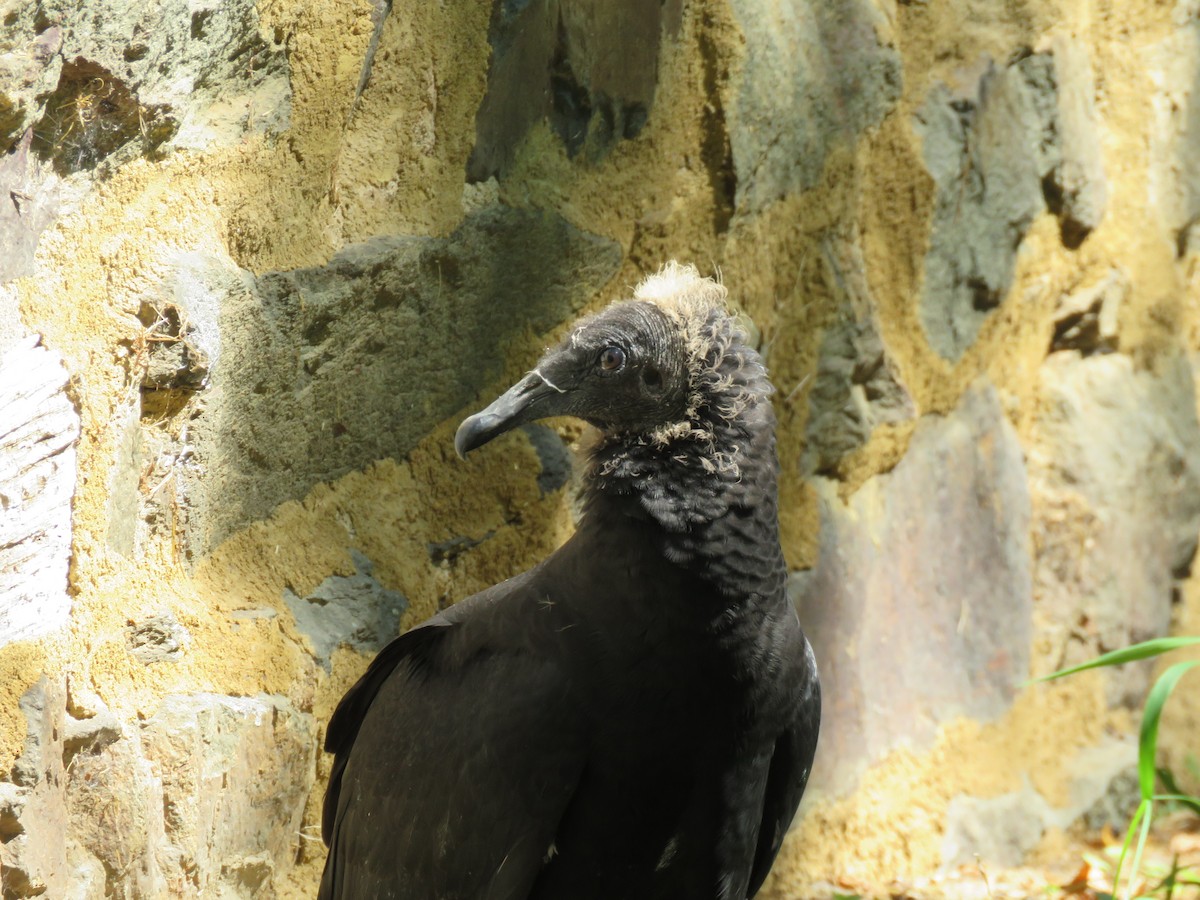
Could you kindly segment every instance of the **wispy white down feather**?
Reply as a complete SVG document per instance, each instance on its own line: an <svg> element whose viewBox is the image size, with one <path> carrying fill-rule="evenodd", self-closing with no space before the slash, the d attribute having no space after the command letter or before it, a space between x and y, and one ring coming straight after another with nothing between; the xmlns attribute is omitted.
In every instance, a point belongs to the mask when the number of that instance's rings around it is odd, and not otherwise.
<svg viewBox="0 0 1200 900"><path fill-rule="evenodd" d="M729 344L740 335L735 321L732 328L713 328L713 313L732 318L727 301L728 291L719 280L701 276L695 266L671 261L654 274L645 278L634 291L634 299L652 303L666 314L682 337L686 353L689 382L688 409L684 420L661 426L648 436L655 445L664 446L684 438L712 445L711 423L697 420L697 410L706 400L723 419L732 420L743 410L747 399L734 389L731 377L717 373ZM737 461L710 447L709 455L702 458L702 463L723 471L737 471Z"/></svg>

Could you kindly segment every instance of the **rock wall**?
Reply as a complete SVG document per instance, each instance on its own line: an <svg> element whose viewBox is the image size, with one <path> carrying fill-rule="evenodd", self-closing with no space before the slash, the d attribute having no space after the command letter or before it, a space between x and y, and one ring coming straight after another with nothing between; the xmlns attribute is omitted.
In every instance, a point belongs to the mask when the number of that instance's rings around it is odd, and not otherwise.
<svg viewBox="0 0 1200 900"><path fill-rule="evenodd" d="M764 894L773 898L819 896L831 882L872 893L976 863L1002 867L1053 857L1065 837L1121 818L1146 667L1028 688L1026 678L1171 629L1198 630L1200 591L1191 570L1200 526L1200 439L1195 384L1200 342L1200 8L1193 0L926 0L542 0L429 4L264 0L92 4L0 0L0 594L0 873L4 897L311 896L324 858L316 824L328 763L318 746L332 706L389 635L545 556L571 529L568 464L579 426L529 427L464 465L449 448L456 421L525 367L576 313L608 303L669 257L719 271L753 322L778 390L784 539L793 593L824 669L829 703L811 792ZM1181 776L1200 729L1200 689L1184 681L1164 729L1166 759Z"/></svg>

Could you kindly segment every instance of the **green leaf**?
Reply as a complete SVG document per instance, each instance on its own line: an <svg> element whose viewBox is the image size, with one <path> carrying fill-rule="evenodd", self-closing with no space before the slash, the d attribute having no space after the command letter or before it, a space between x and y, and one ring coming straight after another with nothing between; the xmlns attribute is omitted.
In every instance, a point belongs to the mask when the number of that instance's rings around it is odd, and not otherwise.
<svg viewBox="0 0 1200 900"><path fill-rule="evenodd" d="M1190 669L1200 664L1200 660L1193 660L1174 664L1165 671L1154 684L1146 700L1139 739L1139 759L1138 763L1140 790L1144 800L1149 801L1154 795L1156 770L1155 765L1157 738L1162 709L1169 695L1181 677Z"/></svg>
<svg viewBox="0 0 1200 900"><path fill-rule="evenodd" d="M1035 683L1055 679L1098 667L1114 666L1145 659L1181 648L1200 645L1200 636L1180 636L1154 639L1104 654L1090 661L1037 678L1027 683Z"/></svg>
<svg viewBox="0 0 1200 900"><path fill-rule="evenodd" d="M1191 810L1196 814L1200 816L1200 797L1188 795L1178 786L1171 771L1164 767L1158 767L1156 771L1159 780L1169 793L1161 795L1156 795L1153 799L1157 801L1163 800L1180 804Z"/></svg>

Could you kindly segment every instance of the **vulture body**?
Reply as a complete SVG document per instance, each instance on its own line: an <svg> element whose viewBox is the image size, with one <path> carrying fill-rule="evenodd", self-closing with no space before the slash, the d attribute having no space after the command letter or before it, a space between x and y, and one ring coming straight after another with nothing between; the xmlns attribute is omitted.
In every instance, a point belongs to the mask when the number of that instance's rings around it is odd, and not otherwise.
<svg viewBox="0 0 1200 900"><path fill-rule="evenodd" d="M815 661L785 590L786 572L778 537L774 420L766 371L725 307L723 286L673 263L641 284L633 296L584 321L506 394L461 425L455 443L461 455L520 423L547 416L576 415L600 429L585 482L583 514L574 537L535 568L462 601L389 643L345 696L328 725L326 750L336 754L324 808L323 836L330 849L319 897L418 900L741 900L755 895L771 867L804 790L817 740L821 700Z"/></svg>

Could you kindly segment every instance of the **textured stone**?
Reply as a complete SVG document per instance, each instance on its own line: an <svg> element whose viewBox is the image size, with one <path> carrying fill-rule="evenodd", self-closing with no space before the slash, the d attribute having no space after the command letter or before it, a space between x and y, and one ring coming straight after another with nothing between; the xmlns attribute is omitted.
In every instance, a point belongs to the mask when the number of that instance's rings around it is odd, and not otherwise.
<svg viewBox="0 0 1200 900"><path fill-rule="evenodd" d="M33 133L30 129L7 154L0 155L0 203L0 284L32 273L35 253L40 236L55 220L63 207L82 192L82 186L66 184L54 171L50 164L42 162L32 150Z"/></svg>
<svg viewBox="0 0 1200 900"><path fill-rule="evenodd" d="M161 780L161 810L164 840L152 848L154 859L171 886L202 894L224 883L235 890L234 896L254 896L249 885L271 881L296 856L302 813L315 777L316 726L311 716L298 712L286 699L264 695L237 698L205 693L167 696L153 716L143 723L141 738L145 757Z"/></svg>
<svg viewBox="0 0 1200 900"><path fill-rule="evenodd" d="M385 589L373 576L373 565L370 559L354 548L349 551L357 569L353 576L329 576L310 594L302 598L289 589L284 590L283 599L295 618L297 628L309 638L315 657L326 670L330 670L332 653L338 646L347 645L363 653L373 653L398 634L399 619L409 604L401 593Z"/></svg>
<svg viewBox="0 0 1200 900"><path fill-rule="evenodd" d="M577 309L618 270L622 255L616 244L578 231L557 215L491 207L473 214L448 238L388 237L345 249L326 267L262 276L253 291L227 297L221 307L221 346L203 419L196 423L195 440L204 475L196 487L202 520L200 546L209 548L242 524L266 517L282 501L303 496L314 484L332 479L376 459L406 454L435 424L467 403L488 380L499 375L506 341L525 329L544 333Z"/></svg>
<svg viewBox="0 0 1200 900"><path fill-rule="evenodd" d="M38 345L36 336L9 349L0 360L0 511L0 645L45 634L65 625L70 608L67 581L71 544L72 503L76 476L76 445L80 432L80 417L67 393L68 375L58 354Z"/></svg>
<svg viewBox="0 0 1200 900"><path fill-rule="evenodd" d="M168 0L162 3L89 5L53 0L0 4L0 151L0 230L0 282L30 274L38 238L64 208L69 209L90 189L91 180L71 177L142 155L161 154L178 147L205 149L237 142L249 134L278 133L288 126L291 88L282 33L262 34L254 1Z"/></svg>
<svg viewBox="0 0 1200 900"><path fill-rule="evenodd" d="M1090 61L1084 48L1065 36L1054 42L1054 52L1027 55L999 68L987 61L979 78L966 77L958 89L939 84L917 114L916 129L924 144L924 160L937 189L920 315L931 346L948 359L958 360L975 339L983 320L1002 302L1012 284L1016 253L1033 219L1048 207L1061 219L1062 240L1069 247L1078 247L1104 215L1106 191Z"/></svg>
<svg viewBox="0 0 1200 900"><path fill-rule="evenodd" d="M1036 423L1030 455L1036 514L1033 532L1038 551L1035 579L1039 626L1039 671L1047 671L1168 632L1173 591L1190 569L1200 531L1200 424L1197 420L1191 367L1183 356L1165 357L1155 370L1137 370L1131 358L1118 354L1082 356L1074 352L1052 353L1043 366L1041 376L1045 400ZM1144 667L1128 666L1108 671L1115 691L1131 703L1138 703L1148 675Z"/></svg>
<svg viewBox="0 0 1200 900"><path fill-rule="evenodd" d="M793 576L790 587L821 668L825 697L820 750L812 783L835 793L850 787L859 770L900 743L920 746L933 738L938 724L959 715L989 720L1004 712L1028 671L1028 648L1031 637L1031 575L1026 538L1030 513L1022 451L992 387L980 384L969 391L955 411L946 417L926 416L918 425L904 457L892 472L870 479L844 504L833 483L815 479L822 510L819 560L814 570Z"/></svg>
<svg viewBox="0 0 1200 900"><path fill-rule="evenodd" d="M80 900L118 895L136 898L162 896L166 887L147 849L161 839L161 792L155 794L156 778L141 755L136 741L130 741L114 715L102 707L92 717L76 718L67 711L66 691L60 680L43 677L19 702L27 724L26 742L8 783L0 781L0 862L5 898L41 896Z"/></svg>
<svg viewBox="0 0 1200 900"><path fill-rule="evenodd" d="M744 39L744 58L731 85L727 118L733 165L736 175L736 203L739 213L753 212L784 196L812 187L819 179L830 151L839 144L853 146L862 130L878 122L894 105L902 89L900 55L878 37L890 30L884 11L868 0L831 3L820 0L733 0L731 7Z"/></svg>
<svg viewBox="0 0 1200 900"><path fill-rule="evenodd" d="M1023 790L992 798L956 797L951 801L946 815L942 848L943 867L950 868L975 862L1012 868L1021 865L1027 853L1035 847L1044 832L1049 812L1046 801L1027 783Z"/></svg>
<svg viewBox="0 0 1200 900"><path fill-rule="evenodd" d="M1141 57L1154 89L1149 99L1155 114L1154 126L1150 135L1150 166L1147 202L1150 207L1160 211L1165 225L1174 237L1180 255L1200 249L1196 236L1196 226L1200 219L1200 88L1200 21L1193 13L1187 14L1182 27L1173 30L1168 37L1143 49Z"/></svg>
<svg viewBox="0 0 1200 900"><path fill-rule="evenodd" d="M1112 269L1097 282L1061 298L1054 314L1054 330L1050 351L1077 350L1084 355L1096 352L1110 352L1117 349L1120 306L1128 295L1130 284L1124 273L1117 269Z"/></svg>
<svg viewBox="0 0 1200 900"><path fill-rule="evenodd" d="M129 557L154 537L169 537L186 558L195 550L186 539L190 532L194 485L203 475L192 444L190 420L201 412L211 371L221 351L220 306L226 298L252 296L254 277L238 267L227 254L163 248L161 276L144 288L136 299L142 332L122 346L140 380L141 391L123 426L111 475L109 502L109 547ZM180 428L162 428L160 424L175 419L185 422Z"/></svg>
<svg viewBox="0 0 1200 900"><path fill-rule="evenodd" d="M1128 765L1110 780L1104 792L1082 816L1082 822L1087 829L1098 832L1107 827L1118 834L1127 826L1141 801L1139 774L1136 765Z"/></svg>
<svg viewBox="0 0 1200 900"><path fill-rule="evenodd" d="M876 425L910 420L915 416L915 406L882 342L874 320L845 318L830 326L823 336L816 374L809 395L810 412L800 470L807 475L832 473L843 456L865 443Z"/></svg>
<svg viewBox="0 0 1200 900"><path fill-rule="evenodd" d="M1096 89L1088 50L1080 41L1065 35L1057 35L1052 44L1057 102L1053 133L1058 153L1056 163L1046 175L1045 191L1050 208L1060 219L1063 243L1069 247L1077 247L1087 235L1101 223L1107 204L1107 187L1103 164L1102 146L1095 105Z"/></svg>
<svg viewBox="0 0 1200 900"><path fill-rule="evenodd" d="M42 98L52 90L62 68L62 28L52 26L39 30L35 25L36 4L10 1L0 4L0 16L4 20L0 30L0 152L8 152L40 115Z"/></svg>
<svg viewBox="0 0 1200 900"><path fill-rule="evenodd" d="M1020 790L993 797L983 798L961 795L951 800L943 823L941 852L943 870L953 870L960 866L981 863L988 866L1013 867L1022 865L1047 829L1065 829L1080 821L1090 829L1097 830L1106 824L1118 831L1125 827L1139 798L1135 765L1137 749L1133 741L1106 737L1098 743L1081 749L1070 762L1066 804L1060 808L1052 805L1026 780Z"/></svg>
<svg viewBox="0 0 1200 900"><path fill-rule="evenodd" d="M126 643L132 655L141 662L147 665L160 662L179 660L191 645L191 638L186 628L170 612L130 623L126 628Z"/></svg>
<svg viewBox="0 0 1200 900"><path fill-rule="evenodd" d="M32 127L42 113L45 98L57 84L63 63L61 54L62 28L53 26L38 32L34 25L35 3L0 3L0 16L5 24L0 27L0 284L32 272L33 255L40 235L54 221L65 197L80 193L64 186L48 164L43 164L31 150L34 137Z"/></svg>
<svg viewBox="0 0 1200 900"><path fill-rule="evenodd" d="M536 561L566 526L565 448L549 428L525 430L542 463L538 484L489 453L486 478L421 454L411 466L369 465L376 456L401 456L447 418L474 405L604 281L613 295L671 255L726 272L732 295L759 319L777 376L785 554L818 567L792 580L820 648L831 712L807 804L764 898L820 896L813 879L884 897L893 878L920 885L946 857L967 863L972 896L987 892L972 863L980 853L994 894L1006 892L998 859L1014 859L1038 829L1125 824L1134 739L1109 758L1067 749L1109 731L1074 702L1046 722L1021 709L985 730L991 749L978 759L978 722L938 726L956 711L986 719L1024 674L1021 657L988 666L1007 640L1041 672L1160 629L1195 625L1196 578L1189 579L1192 399L1170 345L1199 350L1200 0L1094 4L965 0L741 0L703 4L536 0L396 5L390 0L304 4L230 0L0 0L0 353L37 331L65 356L84 426L75 487L71 570L64 555L49 616L21 614L34 628L69 620L69 630L0 647L4 671L22 686L48 668L43 700L8 701L0 754L18 763L0 776L0 868L6 894L64 898L313 896L322 853L313 828L329 757L309 768L321 724L254 694L277 689L326 713L357 665L324 667L288 649L297 632L282 586L321 584L345 524L378 563L432 608ZM913 450L886 476L922 403L941 410L980 371L995 380L1027 454L1033 525L1020 530L1021 467L1008 429L964 408L919 424ZM1194 685L1186 679L1171 700L1181 748L1197 733ZM1026 545L1036 559L1031 638L1017 550ZM1106 674L1116 699L1135 703L1146 671ZM293 807L271 810L271 798L307 792L309 816L295 836ZM262 272L324 263L346 243L380 237L317 270ZM256 716L201 691L249 693ZM233 539L194 573L185 564L227 536ZM864 782L854 775L888 748L900 749ZM920 341L947 319L934 359ZM820 793L854 785L858 794L824 805ZM223 840L243 822L268 839ZM470 164L500 176L462 186ZM192 644L176 637L167 609L191 630ZM952 273L932 297L938 258ZM72 694L63 704L58 666L68 669ZM23 519L0 508L0 530ZM496 211L501 202L548 213Z"/></svg>
<svg viewBox="0 0 1200 900"><path fill-rule="evenodd" d="M66 794L71 838L80 846L71 856L98 861L103 869L107 891L111 894L123 889L134 897L156 897L168 893L166 881L153 852L163 841L162 798L157 771L142 755L140 747L135 739L93 744L89 751L76 754L71 760Z"/></svg>
<svg viewBox="0 0 1200 900"><path fill-rule="evenodd" d="M7 781L0 781L0 871L5 899L40 896L80 900L117 896L137 898L180 896L273 897L277 877L295 857L301 815L315 776L316 725L283 698L263 695L237 698L208 694L170 695L140 727L126 728L101 704L91 716L72 716L63 682L44 677L20 701L28 729L24 748Z"/></svg>
<svg viewBox="0 0 1200 900"><path fill-rule="evenodd" d="M560 437L553 429L538 423L533 423L522 426L522 430L528 438L536 453L541 467L537 477L538 488L544 496L561 488L570 480L572 473L572 461L570 452Z"/></svg>
<svg viewBox="0 0 1200 900"><path fill-rule="evenodd" d="M128 558L134 555L139 523L139 513L142 502L141 489L141 435L139 411L137 405L130 403L120 416L115 418L114 427L117 437L110 474L107 506L108 522L107 546Z"/></svg>
<svg viewBox="0 0 1200 900"><path fill-rule="evenodd" d="M21 321L19 310L19 296L15 287L10 284L4 284L0 278L0 360L5 353L25 339L28 335L28 331Z"/></svg>
<svg viewBox="0 0 1200 900"><path fill-rule="evenodd" d="M1017 249L1035 216L1044 209L1042 179L1055 165L1053 118L1055 100L1052 57L1039 53L999 68L989 63L981 76L958 91L939 84L916 116L915 129L922 139L925 164L936 186L936 199L920 309L921 319L932 348L948 359L958 359L975 338L985 317L1002 301L1011 284Z"/></svg>
<svg viewBox="0 0 1200 900"><path fill-rule="evenodd" d="M1059 216L1063 243L1074 249L1099 224L1104 212L1107 194L1094 101L1095 89L1087 52L1069 37L1055 40L1052 52L1027 55L999 67L987 61L979 78L966 77L957 89L939 84L916 115L915 128L922 139L925 164L936 185L936 199L921 302L921 319L932 347L946 358L957 360L974 340L986 316L1003 301L1011 285L1017 251L1033 219L1047 208Z"/></svg>
<svg viewBox="0 0 1200 900"><path fill-rule="evenodd" d="M815 377L808 393L809 413L800 467L803 474L831 474L844 456L866 442L877 425L908 420L916 415L915 405L879 333L877 317L867 281L865 264L857 240L826 237L822 246L826 277L840 310L838 318L826 328L821 341Z"/></svg>
<svg viewBox="0 0 1200 900"><path fill-rule="evenodd" d="M104 104L121 107L114 92L123 92L132 98L135 128L128 139L198 149L237 142L246 134L280 131L289 125L290 87L286 53L281 32L263 34L253 0L167 0L161 3L93 7L62 0L41 0L37 7L43 20L63 28L62 55L69 65L79 66L84 77L75 79L98 96L95 114L76 123L75 133L53 152L90 155L89 146L100 149L117 123L111 118L120 110L104 108ZM52 125L55 94L47 99L48 120L44 118L39 129ZM61 79L57 91L62 96L75 89Z"/></svg>
<svg viewBox="0 0 1200 900"><path fill-rule="evenodd" d="M504 173L526 133L536 123L547 120L571 157L582 152L590 159L599 159L620 140L636 137L648 119L654 98L661 41L678 27L680 0L649 4L638 0L494 0L489 36L492 50L487 89L476 118L476 143L468 164L468 179L479 182Z"/></svg>
<svg viewBox="0 0 1200 900"><path fill-rule="evenodd" d="M0 818L6 837L0 844L0 879L5 899L44 895L65 896L66 888L68 816L64 788L66 773L56 738L64 724L64 692L60 684L43 677L21 697L19 707L28 726L23 749L6 781L0 783Z"/></svg>
<svg viewBox="0 0 1200 900"><path fill-rule="evenodd" d="M92 717L75 718L69 711L64 726L62 741L63 764L69 769L74 758L81 753L97 754L122 737L123 733L120 723L110 711L104 709Z"/></svg>

